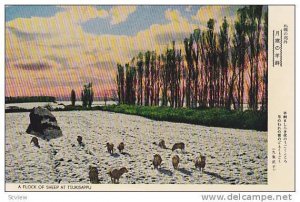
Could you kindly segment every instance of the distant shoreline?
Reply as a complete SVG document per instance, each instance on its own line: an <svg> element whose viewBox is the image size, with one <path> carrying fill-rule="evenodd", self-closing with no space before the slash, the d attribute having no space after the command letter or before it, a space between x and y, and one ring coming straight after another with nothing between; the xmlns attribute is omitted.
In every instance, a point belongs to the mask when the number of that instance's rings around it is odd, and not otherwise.
<svg viewBox="0 0 300 202"><path fill-rule="evenodd" d="M28 97L5 97L5 104L23 103L43 102L59 103L60 102L71 102L71 100L58 100L54 97L50 96L32 96ZM103 101L104 103L104 98L97 97L93 99L95 100L93 101ZM113 101L113 99L108 99L108 101ZM81 100L77 100L76 102L82 102Z"/></svg>
<svg viewBox="0 0 300 202"><path fill-rule="evenodd" d="M56 102L56 98L53 96L21 96L19 97L5 97L5 104L20 103L24 103L41 102L54 102L54 103Z"/></svg>
<svg viewBox="0 0 300 202"><path fill-rule="evenodd" d="M66 104L65 108L57 108L50 110L54 112L65 111L106 111L125 114L141 116L147 118L154 120L161 121L166 121L178 123L183 123L216 127L253 130L262 131L267 131L267 112L259 111L230 111L225 109L219 108L195 109L179 108L175 109L168 107L141 106L131 105L115 105L99 106L95 106L91 108L83 108L79 104L74 107ZM5 113L12 113L29 112L32 110L18 107L13 107L8 109L5 109Z"/></svg>

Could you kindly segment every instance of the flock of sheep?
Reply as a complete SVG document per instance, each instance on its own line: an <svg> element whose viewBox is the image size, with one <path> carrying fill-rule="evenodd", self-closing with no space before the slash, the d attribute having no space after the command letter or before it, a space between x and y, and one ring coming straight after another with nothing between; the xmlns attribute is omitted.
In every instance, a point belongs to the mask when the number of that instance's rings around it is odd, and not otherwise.
<svg viewBox="0 0 300 202"><path fill-rule="evenodd" d="M119 169L112 169L107 173L111 178L112 183L115 183L113 184L119 183L119 179L123 174L128 172L127 167L123 167ZM98 177L99 173L97 168L92 166L89 166L89 178L91 183L93 184L97 184L99 183L99 179ZM194 164L196 169L198 168L199 170L203 172L206 162L206 157L201 155L195 158L194 160ZM162 160L161 156L159 154L155 154L153 157L152 163L154 167L154 169L159 169L159 166L161 169ZM172 160L172 164L174 169L178 169L178 164L179 166L180 159L178 155L174 155L171 160ZM175 151L177 149L181 149L181 151L185 151L185 144L182 142L178 143L175 143L172 148L172 151ZM106 145L108 153L113 154L114 152L114 144L110 143L106 143ZM38 138L34 137L33 137L30 143L33 143L36 147L40 148L39 141L38 143ZM125 145L122 141L117 147L120 153L122 153L125 147ZM164 149L167 149L166 145L164 140L160 140L158 146ZM83 138L81 136L77 136L77 141L79 145L83 145L83 141L82 143ZM152 144L156 144L155 142Z"/></svg>

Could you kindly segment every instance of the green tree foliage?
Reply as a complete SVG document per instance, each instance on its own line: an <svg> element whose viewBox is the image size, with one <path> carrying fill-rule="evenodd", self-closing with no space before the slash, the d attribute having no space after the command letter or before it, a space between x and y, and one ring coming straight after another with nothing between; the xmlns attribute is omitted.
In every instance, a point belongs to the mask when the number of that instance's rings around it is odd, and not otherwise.
<svg viewBox="0 0 300 202"><path fill-rule="evenodd" d="M125 89L124 90L125 84L124 71L124 67L121 64L117 64L117 79L118 91L117 89L118 93L118 100L119 104L123 104L125 99L125 91L124 93Z"/></svg>
<svg viewBox="0 0 300 202"><path fill-rule="evenodd" d="M192 50L192 55L194 60L195 68L193 72L193 74L192 78L194 82L194 89L192 105L194 107L196 107L198 100L198 90L199 82L198 84L199 76L199 65L200 47L200 39L201 33L200 29L195 29L193 34L193 38L195 45L193 49ZM201 93L201 88L200 90L200 95Z"/></svg>
<svg viewBox="0 0 300 202"><path fill-rule="evenodd" d="M247 20L246 23L246 33L248 37L249 41L250 49L248 52L249 59L250 63L250 80L249 95L249 100L248 104L251 109L256 110L258 109L258 105L259 81L259 69L258 71L259 65L259 56L261 48L261 44L260 37L261 31L262 11L263 7L261 6L247 6L243 11L245 12Z"/></svg>
<svg viewBox="0 0 300 202"><path fill-rule="evenodd" d="M237 92L238 96L237 97L239 109L243 110L244 98L244 92L245 86L244 88L245 72L245 58L247 45L246 42L246 8L243 8L238 10L238 19L235 23L235 30L234 39L236 44L237 52L237 65L239 69L238 74L238 79Z"/></svg>
<svg viewBox="0 0 300 202"><path fill-rule="evenodd" d="M93 94L92 83L87 83L89 84L85 84L81 94L82 102L82 106L83 108L87 108L87 107L91 108L93 100L94 92Z"/></svg>
<svg viewBox="0 0 300 202"><path fill-rule="evenodd" d="M216 40L216 35L214 31L215 26L215 22L214 19L209 19L207 23L207 29L208 27L206 38L206 43L208 47L207 53L208 59L207 57L208 63L208 76L207 74L209 81L209 107L214 107L218 98L218 71L219 68L218 65L217 45Z"/></svg>
<svg viewBox="0 0 300 202"><path fill-rule="evenodd" d="M144 96L144 105L147 106L149 105L149 101L150 87L150 64L151 52L149 51L148 50L145 54L145 72L144 79L145 77L144 93L145 93Z"/></svg>
<svg viewBox="0 0 300 202"><path fill-rule="evenodd" d="M75 89L72 89L71 94L71 100L72 106L75 106L76 98L76 94L74 90Z"/></svg>
<svg viewBox="0 0 300 202"><path fill-rule="evenodd" d="M143 65L144 65L143 58L143 54L141 51L138 55L137 60L137 65L138 81L138 105L142 105L143 101L143 74L144 70Z"/></svg>
<svg viewBox="0 0 300 202"><path fill-rule="evenodd" d="M220 73L219 71L220 77L219 75L220 81L219 80L220 86L220 97L219 104L222 106L226 105L226 101L228 93L228 70L229 66L228 62L229 58L229 38L228 33L229 25L227 22L226 16L225 18L224 16L223 22L220 28L219 39L219 51L220 69Z"/></svg>
<svg viewBox="0 0 300 202"><path fill-rule="evenodd" d="M130 66L128 63L125 65L126 71L126 85L125 90L125 103L128 104L135 104L135 96L136 76L136 71L135 67Z"/></svg>
<svg viewBox="0 0 300 202"><path fill-rule="evenodd" d="M268 52L267 54L268 48L268 12L266 11L264 15L264 33L263 37L265 57L264 68L265 66L263 73L263 80L264 84L263 86L264 88L263 93L262 106L262 110L267 111L268 107Z"/></svg>
<svg viewBox="0 0 300 202"><path fill-rule="evenodd" d="M151 106L154 105L155 101L155 96L156 82L158 78L156 70L156 52L152 51L151 53L150 70L150 104Z"/></svg>
<svg viewBox="0 0 300 202"><path fill-rule="evenodd" d="M191 34L189 39L187 38L184 39L184 45L186 54L185 57L187 65L187 70L186 87L186 107L188 107L189 108L191 104L191 81L194 67L192 55L193 39L193 35Z"/></svg>

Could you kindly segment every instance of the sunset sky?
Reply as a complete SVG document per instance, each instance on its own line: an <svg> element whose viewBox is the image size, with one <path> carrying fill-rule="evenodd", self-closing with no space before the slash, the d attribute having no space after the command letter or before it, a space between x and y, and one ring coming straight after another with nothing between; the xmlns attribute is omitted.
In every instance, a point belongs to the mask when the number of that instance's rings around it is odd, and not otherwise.
<svg viewBox="0 0 300 202"><path fill-rule="evenodd" d="M129 62L131 58L137 55L139 51L155 50L159 53L165 50L172 40L176 41L177 47L182 47L183 39L189 36L195 28L205 29L208 19L213 17L216 21L216 30L217 32L225 15L232 27L236 14L237 6L9 6L5 7L6 27L6 96L18 96L49 95L58 97L68 97L74 88L78 97L84 83L93 82L95 97L100 97L116 88L115 82L116 64Z"/></svg>

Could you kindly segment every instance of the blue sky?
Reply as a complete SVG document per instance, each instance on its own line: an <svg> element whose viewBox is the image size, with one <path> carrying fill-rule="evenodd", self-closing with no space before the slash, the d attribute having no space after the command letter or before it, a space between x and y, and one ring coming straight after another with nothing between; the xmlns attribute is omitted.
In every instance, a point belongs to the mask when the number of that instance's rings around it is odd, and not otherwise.
<svg viewBox="0 0 300 202"><path fill-rule="evenodd" d="M164 24L168 23L168 19L165 18L165 14L166 10L176 10L180 11L181 15L186 18L192 22L196 22L190 17L196 14L198 10L201 6L175 5L156 6L150 5L141 5L137 7L135 12L129 15L126 21L122 23L114 25L111 25L109 19L105 18L95 18L81 24L82 27L85 32L99 35L102 34L125 35L136 35L139 31L144 30L148 28L154 24ZM7 6L5 10L5 16L6 22L12 21L17 18L46 17L54 16L57 12L61 12L65 9L58 6L42 6L39 5L35 6ZM110 10L113 6L94 6L98 9Z"/></svg>
<svg viewBox="0 0 300 202"><path fill-rule="evenodd" d="M132 13L124 23L113 26L112 27L107 19L101 19L97 18L89 21L82 25L84 30L91 33L98 34L104 34L127 35L136 35L139 31L147 29L153 24L165 24L169 22L165 17L165 11L169 9L176 9L180 11L183 16L192 21L191 16L195 14L199 8L199 6L193 6L191 11L189 12L186 11L187 6L138 6L136 12Z"/></svg>
<svg viewBox="0 0 300 202"><path fill-rule="evenodd" d="M57 12L62 11L64 9L57 6L42 6L36 5L38 6L25 5L21 5L23 6L7 6L5 9L5 18L6 22L9 21L13 20L17 18L21 18L40 17L47 17L54 16Z"/></svg>

